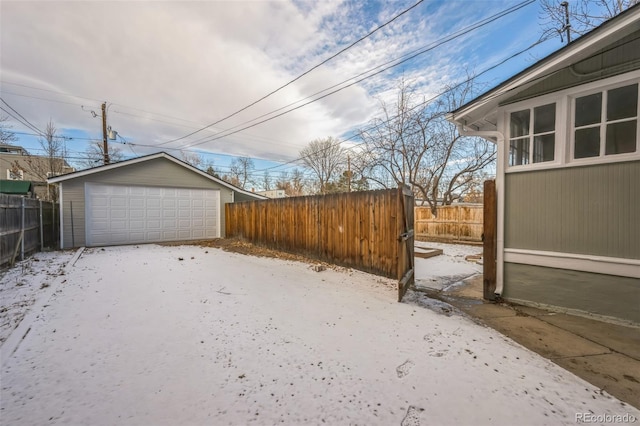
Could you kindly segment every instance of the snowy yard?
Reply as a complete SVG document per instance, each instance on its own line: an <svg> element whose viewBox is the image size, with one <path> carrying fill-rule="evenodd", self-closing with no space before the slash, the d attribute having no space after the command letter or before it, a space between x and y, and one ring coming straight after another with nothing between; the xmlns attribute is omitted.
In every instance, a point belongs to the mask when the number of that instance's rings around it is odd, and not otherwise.
<svg viewBox="0 0 640 426"><path fill-rule="evenodd" d="M17 331L28 332L22 341L11 335L2 345L0 416L3 424L182 425L310 424L353 425L483 424L500 425L576 424L576 414L590 412L599 415L631 414L640 419L640 411L622 403L547 360L523 348L498 333L461 316L445 316L411 303L396 303L396 281L341 268L315 272L310 264L230 253L217 249L194 246L164 247L149 245L86 250L72 266L41 290L42 279L72 257L67 253L52 254L30 264L30 270L42 269L40 274L15 269L0 276L3 308L17 299L4 293L20 280L40 298ZM454 252L435 261L417 260L418 279L434 282L469 272ZM461 267L436 272L436 266L449 261ZM15 353L6 353L17 340Z"/></svg>

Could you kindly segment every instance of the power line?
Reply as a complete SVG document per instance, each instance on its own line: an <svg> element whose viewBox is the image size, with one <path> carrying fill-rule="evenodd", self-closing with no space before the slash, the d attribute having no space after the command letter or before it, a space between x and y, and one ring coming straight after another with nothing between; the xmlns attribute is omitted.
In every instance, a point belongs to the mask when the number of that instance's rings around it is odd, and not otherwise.
<svg viewBox="0 0 640 426"><path fill-rule="evenodd" d="M640 39L640 35L639 37L635 37L620 44L617 44L608 48L597 52L580 60L583 62L592 59L607 52L615 50L621 47L632 43ZM479 102L485 103L510 91L516 90L514 88L510 89L506 92L501 92L500 90L496 90L498 87L494 88L495 92L483 99L482 100L478 99L478 103ZM530 83L536 82L548 77L558 72L560 70L554 70L536 77L530 80ZM520 52L521 53L553 37L552 35L548 35L542 38L537 42L528 48ZM514 79L517 75L506 81ZM566 46L562 48L563 50Z"/></svg>
<svg viewBox="0 0 640 426"><path fill-rule="evenodd" d="M494 69L512 59L528 51L551 38L552 37L548 36L539 40L526 48L512 54L500 61L477 74L462 81L454 85L426 100L417 104L408 110L408 113L420 107L426 106L426 105L443 95L456 89L465 84ZM299 161L304 160L305 156L302 156L289 161L280 165L278 165L258 170L261 171L271 170L288 164L292 164ZM398 118L398 114L371 127L364 131L371 131L389 122L394 119ZM348 141L356 138L359 134L355 134L352 136L342 140L337 140L335 145L326 147L325 150ZM354 145L345 149L349 150L354 149L360 145Z"/></svg>
<svg viewBox="0 0 640 426"><path fill-rule="evenodd" d="M1 83L16 86L42 91L48 92L65 96L95 101L98 102L103 102L100 100L96 99L72 94L48 89L40 88L23 84L11 82L4 80L0 80Z"/></svg>
<svg viewBox="0 0 640 426"><path fill-rule="evenodd" d="M237 129L239 127L256 120L257 118L240 124L224 131L219 133L226 133L203 138L185 146L182 148L188 148L217 140L240 132L272 120L304 107L357 84L363 81L417 57L444 44L479 28L535 2L537 0L526 0L501 12L468 27L444 38L439 40L429 47L421 50L387 67L385 67L371 74L354 81L344 86L323 95L310 101L265 119ZM158 146L184 138L184 137L163 143ZM273 112L265 114L260 117L272 114ZM298 102L294 102L292 105ZM283 109L281 108L275 111Z"/></svg>
<svg viewBox="0 0 640 426"><path fill-rule="evenodd" d="M98 141L100 138L75 137L60 135L56 135L55 138L62 138L66 140L77 140L94 141ZM28 136L42 136L41 134L35 133L12 131L11 133Z"/></svg>
<svg viewBox="0 0 640 426"><path fill-rule="evenodd" d="M157 145L153 145L133 144L136 145L143 146L153 148L157 148ZM356 137L358 135L355 135L349 138L339 142L343 143ZM505 62L511 58L508 58L490 68L491 69ZM178 151L181 151L186 148L179 149L181 148L165 148L170 149ZM227 155L231 157L239 157L234 155L222 154L214 154L217 155ZM268 169L276 168L277 167L281 167L287 164L286 162L285 164L272 167ZM488 69L480 73L476 77L488 71ZM91 138L83 138L89 140L95 140L97 139ZM257 171L263 171L267 169L261 169ZM348 148L348 149L352 149L356 146ZM300 161L300 159L297 159L293 161ZM76 139L84 139L82 138L73 138ZM529 2L525 2L526 4L531 3ZM518 53L512 56L520 54ZM272 159L267 161L273 161ZM528 48L524 50L528 50ZM447 92L442 92L445 93Z"/></svg>
<svg viewBox="0 0 640 426"><path fill-rule="evenodd" d="M9 95L23 97L42 100L45 101L58 103L63 104L78 106L82 106L82 104L77 103L67 102L59 100L52 99L35 96L9 92L3 90L1 93Z"/></svg>
<svg viewBox="0 0 640 426"><path fill-rule="evenodd" d="M164 142L158 146L184 139L226 120L253 106L288 86L338 56L383 28L421 4L425 0L419 0L418 2L403 11L391 19L349 45L301 74L293 79L257 100L238 110L222 118L207 126L181 137Z"/></svg>
<svg viewBox="0 0 640 426"><path fill-rule="evenodd" d="M29 128L37 132L40 136L44 136L44 132L43 132L38 128L30 122L21 114L3 99L0 96L0 101L1 101L24 121L22 121L16 117L11 113L5 109L1 107L0 108L19 122Z"/></svg>

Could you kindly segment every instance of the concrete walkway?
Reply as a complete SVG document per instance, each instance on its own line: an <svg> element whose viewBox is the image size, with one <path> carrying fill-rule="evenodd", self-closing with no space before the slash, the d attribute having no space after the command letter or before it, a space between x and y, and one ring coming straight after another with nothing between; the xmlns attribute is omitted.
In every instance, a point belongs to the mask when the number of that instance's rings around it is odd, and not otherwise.
<svg viewBox="0 0 640 426"><path fill-rule="evenodd" d="M494 303L482 300L482 276L479 275L466 280L460 285L441 290L435 289L426 289L420 290L430 297L443 301L509 337L520 344L537 353L630 405L640 408L640 328L619 325L579 316L557 313L535 308L505 303Z"/></svg>

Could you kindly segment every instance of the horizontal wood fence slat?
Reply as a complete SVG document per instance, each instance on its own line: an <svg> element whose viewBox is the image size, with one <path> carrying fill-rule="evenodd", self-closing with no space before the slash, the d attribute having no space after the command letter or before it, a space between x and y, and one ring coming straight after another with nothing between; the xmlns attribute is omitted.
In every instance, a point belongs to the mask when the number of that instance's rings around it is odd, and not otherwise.
<svg viewBox="0 0 640 426"><path fill-rule="evenodd" d="M225 232L228 238L237 237L278 250L303 254L310 257L396 279L399 273L400 242L399 235L404 232L402 191L394 189L277 199L226 204Z"/></svg>
<svg viewBox="0 0 640 426"><path fill-rule="evenodd" d="M58 205L54 203L7 194L0 194L0 266L12 263L17 257L23 259L28 254L48 248L54 248L58 246L59 236Z"/></svg>
<svg viewBox="0 0 640 426"><path fill-rule="evenodd" d="M483 205L473 205L457 204L459 205L437 206L437 217L434 217L428 206L415 206L415 225L417 238L439 240L458 241L481 242L483 230Z"/></svg>

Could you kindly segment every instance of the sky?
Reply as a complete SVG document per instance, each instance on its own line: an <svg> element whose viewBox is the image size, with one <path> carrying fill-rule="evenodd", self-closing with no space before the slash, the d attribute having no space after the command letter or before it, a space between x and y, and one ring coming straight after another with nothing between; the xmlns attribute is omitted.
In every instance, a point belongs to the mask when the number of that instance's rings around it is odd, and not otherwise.
<svg viewBox="0 0 640 426"><path fill-rule="evenodd" d="M302 148L315 139L333 137L344 141L379 115L381 100L392 102L401 78L413 83L423 98L435 97L445 85L462 81L468 71L479 73L533 44L540 38L539 3L533 3L477 29L465 32L465 28L523 2L496 0L426 0L374 34L253 106L210 127L206 127L257 101L332 56L413 5L417 0L377 1L340 0L304 1L5 1L0 2L0 93L4 110L11 111L7 104L41 131L51 119L61 136L67 136L66 145L71 162L81 157L91 141L102 140L101 103L107 102L107 124L120 135L112 144L129 158L163 150L179 158L189 152L196 152L223 174L235 156L253 157L258 175L267 167L273 174L301 165L296 161ZM478 78L487 90L562 46L559 36L545 42ZM41 153L35 132L10 116L8 123L20 138L19 143L33 154ZM434 47L414 58L371 77L371 71L418 50ZM238 130L298 106L302 107L276 118L225 137L230 130ZM343 82L356 83L312 103L320 91L345 87ZM436 47L437 42L458 32L463 35ZM355 142L347 139L345 147Z"/></svg>

